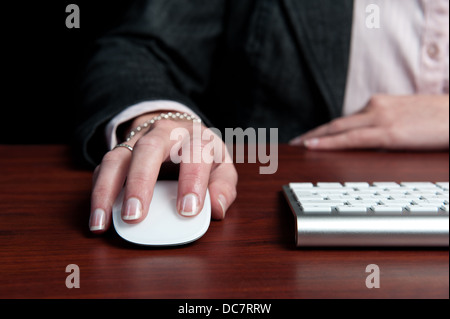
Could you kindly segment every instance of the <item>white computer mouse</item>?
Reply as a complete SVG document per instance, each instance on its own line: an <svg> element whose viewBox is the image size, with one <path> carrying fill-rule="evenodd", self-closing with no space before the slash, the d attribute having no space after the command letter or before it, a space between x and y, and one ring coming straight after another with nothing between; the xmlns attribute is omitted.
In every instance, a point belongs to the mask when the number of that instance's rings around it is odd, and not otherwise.
<svg viewBox="0 0 450 319"><path fill-rule="evenodd" d="M113 224L116 231L121 237L130 242L141 245L156 246L170 246L187 244L196 240L203 236L209 227L211 218L211 205L209 192L207 192L202 210L197 216L191 217L184 217L179 214L176 209L177 189L178 185L178 181L157 181L155 186L153 195L148 214L142 222L135 224L130 224L123 221L121 217L121 213L124 191L120 193L113 206Z"/></svg>

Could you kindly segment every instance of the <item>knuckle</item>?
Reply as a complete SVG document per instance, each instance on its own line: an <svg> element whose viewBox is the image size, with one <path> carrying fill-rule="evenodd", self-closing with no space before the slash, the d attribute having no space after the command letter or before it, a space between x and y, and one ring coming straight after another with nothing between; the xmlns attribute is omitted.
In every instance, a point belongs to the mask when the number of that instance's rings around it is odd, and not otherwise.
<svg viewBox="0 0 450 319"><path fill-rule="evenodd" d="M402 139L396 131L392 129L386 129L380 137L380 147L384 148L388 148L392 145L398 145L400 144Z"/></svg>
<svg viewBox="0 0 450 319"><path fill-rule="evenodd" d="M392 100L387 97L383 95L376 95L371 98L369 103L368 110L372 112L375 116L375 122L381 125L385 126L390 125L396 121L396 114L392 108Z"/></svg>
<svg viewBox="0 0 450 319"><path fill-rule="evenodd" d="M359 131L350 131L340 137L339 142L340 146L345 149L359 148L362 147L364 148L367 143L364 134Z"/></svg>
<svg viewBox="0 0 450 319"><path fill-rule="evenodd" d="M94 187L92 191L92 198L97 200L103 198L107 196L107 195L110 191L110 189L109 185L102 184L98 184L98 182Z"/></svg>
<svg viewBox="0 0 450 319"><path fill-rule="evenodd" d="M122 160L122 156L121 155L119 152L109 151L104 156L102 160L102 164L109 163L117 163L121 161Z"/></svg>
<svg viewBox="0 0 450 319"><path fill-rule="evenodd" d="M345 142L346 142L346 146L350 146L354 144L359 144L363 141L364 137L362 133L358 131L350 131L344 136L346 137Z"/></svg>
<svg viewBox="0 0 450 319"><path fill-rule="evenodd" d="M201 179L202 172L201 168L197 166L193 166L189 171L185 172L184 173L182 177L179 178L182 179L184 183L190 185L197 184L201 182L202 178Z"/></svg>
<svg viewBox="0 0 450 319"><path fill-rule="evenodd" d="M145 199L151 198L151 195L155 186L156 181L153 177L146 175L134 175L129 175L125 185L127 196L136 197L142 200L147 200Z"/></svg>
<svg viewBox="0 0 450 319"><path fill-rule="evenodd" d="M332 120L334 121L331 121L328 127L328 133L331 134L342 131L343 130L343 126L341 121L337 120Z"/></svg>
<svg viewBox="0 0 450 319"><path fill-rule="evenodd" d="M91 200L92 205L96 207L109 207L111 206L114 199L112 199L112 189L110 184L100 183L96 183L92 189Z"/></svg>
<svg viewBox="0 0 450 319"><path fill-rule="evenodd" d="M377 109L382 109L386 107L386 97L383 95L375 95L371 97L368 104L370 108Z"/></svg>
<svg viewBox="0 0 450 319"><path fill-rule="evenodd" d="M139 149L140 148L148 148L156 150L164 148L165 142L166 140L159 136L154 134L147 134L142 137L136 142L135 148Z"/></svg>
<svg viewBox="0 0 450 319"><path fill-rule="evenodd" d="M145 171L138 171L136 172L130 172L127 178L126 186L135 189L144 189L148 188L148 185L155 182L155 176Z"/></svg>
<svg viewBox="0 0 450 319"><path fill-rule="evenodd" d="M161 157L161 161L167 156L166 151L166 143L168 143L168 138L167 140L160 136L155 134L147 134L140 138L136 143L134 149L135 152L139 152L144 149L146 153L150 153L157 156L157 157Z"/></svg>

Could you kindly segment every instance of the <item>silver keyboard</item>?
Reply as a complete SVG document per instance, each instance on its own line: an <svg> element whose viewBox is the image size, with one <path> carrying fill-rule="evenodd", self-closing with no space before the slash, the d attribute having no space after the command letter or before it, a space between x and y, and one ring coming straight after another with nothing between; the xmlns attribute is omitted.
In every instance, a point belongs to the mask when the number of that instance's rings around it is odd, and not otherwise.
<svg viewBox="0 0 450 319"><path fill-rule="evenodd" d="M398 183L394 182L356 183L328 183L292 183L283 186L283 191L294 214L296 225L296 244L303 247L314 246L434 246L449 247L449 182L436 183L426 182L408 182Z"/></svg>

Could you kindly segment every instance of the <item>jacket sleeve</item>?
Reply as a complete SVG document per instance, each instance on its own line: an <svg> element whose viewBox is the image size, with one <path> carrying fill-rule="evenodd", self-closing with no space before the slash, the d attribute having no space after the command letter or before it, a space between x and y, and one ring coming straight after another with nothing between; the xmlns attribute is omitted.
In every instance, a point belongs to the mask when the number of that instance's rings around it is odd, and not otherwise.
<svg viewBox="0 0 450 319"><path fill-rule="evenodd" d="M202 113L194 101L206 91L216 55L220 52L218 48L222 35L225 10L225 0L144 0L135 2L125 16L123 23L96 42L94 51L86 67L81 87L81 102L79 116L79 124L74 134L75 152L91 165L98 164L107 150L103 132L106 124L109 120L128 106L144 101L161 100L171 100L184 104L202 117Z"/></svg>

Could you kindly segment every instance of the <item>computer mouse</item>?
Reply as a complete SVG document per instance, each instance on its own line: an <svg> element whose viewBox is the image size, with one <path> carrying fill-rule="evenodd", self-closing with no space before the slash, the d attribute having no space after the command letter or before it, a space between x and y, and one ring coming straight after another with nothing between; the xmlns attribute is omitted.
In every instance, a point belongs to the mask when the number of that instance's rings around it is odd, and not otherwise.
<svg viewBox="0 0 450 319"><path fill-rule="evenodd" d="M209 191L207 191L203 208L197 216L189 217L181 216L176 209L176 205L178 181L166 181L160 180L156 182L152 199L148 213L144 220L136 224L130 224L123 221L121 217L121 212L124 193L123 189L113 205L113 224L116 231L122 238L129 242L140 245L155 246L170 246L181 245L193 242L203 236L209 228L211 217L211 205Z"/></svg>

